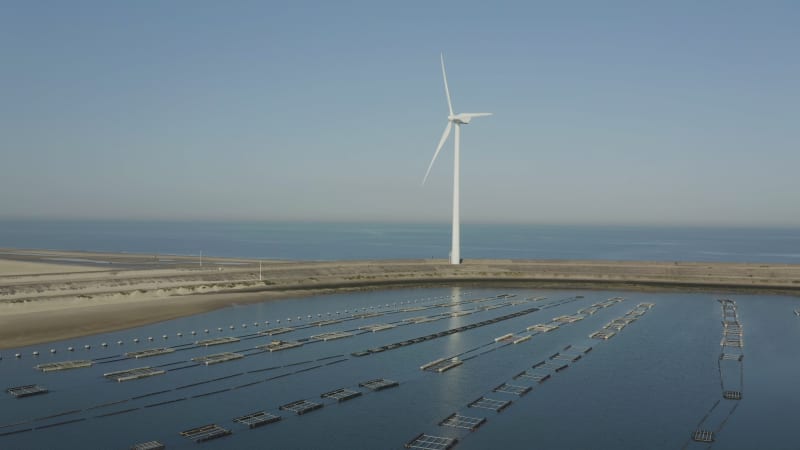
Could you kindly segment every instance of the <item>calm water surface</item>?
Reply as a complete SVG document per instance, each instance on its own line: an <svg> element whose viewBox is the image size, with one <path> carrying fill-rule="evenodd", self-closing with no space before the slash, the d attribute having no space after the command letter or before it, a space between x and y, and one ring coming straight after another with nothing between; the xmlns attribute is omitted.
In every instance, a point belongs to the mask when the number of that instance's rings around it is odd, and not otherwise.
<svg viewBox="0 0 800 450"><path fill-rule="evenodd" d="M19 449L74 448L127 448L136 443L157 439L171 448L196 448L197 444L179 435L181 431L213 422L232 431L233 435L201 444L202 448L400 448L420 433L460 439L456 448L662 448L705 447L688 441L690 434L721 396L719 365L722 311L714 294L697 294L456 288L404 289L303 298L237 307L134 329L2 352L0 371L5 387L41 383L50 393L18 400L5 393L0 399L0 433L22 432L0 436L0 448ZM742 398L717 435L715 449L797 448L793 414L800 406L800 397L794 393L800 370L795 344L800 336L800 319L792 313L800 304L795 297L740 295L729 297L736 301L745 337ZM568 346L591 345L593 349L542 384L514 376ZM528 335L526 327L570 314L618 295L625 299L550 332L539 334L520 344L495 344L494 339L505 334ZM351 354L531 309L538 311L445 336L360 357ZM654 303L652 308L609 340L588 339L590 334L644 302ZM337 340L310 342L286 351L256 353L254 348L275 339L300 340L332 331L349 331L355 335ZM167 374L120 383L103 378L104 373L144 366L161 367ZM283 421L252 430L232 419L257 410L283 416ZM93 367L45 374L32 368L39 363L92 358ZM438 425L453 413L488 420L473 432ZM239 352L245 358L210 366L191 366L190 358L221 352ZM421 364L458 355L465 363L444 373L421 371ZM324 404L323 408L300 416L278 408L300 398ZM139 360L122 358L123 352L174 345L176 352ZM321 393L344 387L364 395L342 403L320 398ZM481 396L513 403L501 412L467 406ZM302 329L303 323L330 318L352 318L354 311L381 315ZM375 392L358 386L360 382L382 377L399 382L397 387ZM188 345L201 338L235 336L241 341L207 348ZM533 388L524 396L492 391L503 383ZM275 336L256 335L264 329L290 325L296 330ZM360 327L377 323L398 325L386 331L362 332ZM411 318L442 317L447 318L409 325ZM714 414L736 401L724 399Z"/></svg>
<svg viewBox="0 0 800 450"><path fill-rule="evenodd" d="M59 221L0 221L0 247L196 255L202 251L205 255L239 257L315 260L416 258L447 258L450 248L450 224L428 225L406 225L347 223L328 224L312 223L250 223ZM462 255L466 258L653 260L800 263L800 229L755 229L506 225L478 225L466 223L462 227Z"/></svg>

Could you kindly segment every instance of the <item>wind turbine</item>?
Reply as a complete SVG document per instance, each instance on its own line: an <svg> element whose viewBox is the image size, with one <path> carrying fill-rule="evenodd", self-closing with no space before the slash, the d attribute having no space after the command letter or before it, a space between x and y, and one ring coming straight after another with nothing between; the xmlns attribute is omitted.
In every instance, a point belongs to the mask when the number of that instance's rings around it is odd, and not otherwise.
<svg viewBox="0 0 800 450"><path fill-rule="evenodd" d="M459 211L460 169L460 129L461 125L468 124L473 118L487 116L493 113L463 113L455 114L453 108L449 91L444 63L443 54L440 55L445 90L449 111L448 122L437 147L426 173L422 183L424 185L436 159L445 142L449 136L455 123L454 154L453 203L452 234L452 247L450 255L450 264L461 264L460 251L460 215Z"/></svg>

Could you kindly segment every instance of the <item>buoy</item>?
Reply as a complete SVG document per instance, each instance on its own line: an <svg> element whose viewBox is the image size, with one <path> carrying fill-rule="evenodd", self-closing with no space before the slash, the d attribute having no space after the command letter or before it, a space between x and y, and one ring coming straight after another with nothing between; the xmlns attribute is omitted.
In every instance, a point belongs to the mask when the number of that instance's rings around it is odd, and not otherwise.
<svg viewBox="0 0 800 450"><path fill-rule="evenodd" d="M230 324L229 329L233 330L235 328L232 324L231 326Z"/></svg>
<svg viewBox="0 0 800 450"><path fill-rule="evenodd" d="M71 346L66 349L71 352L74 351L74 348Z"/></svg>
<svg viewBox="0 0 800 450"><path fill-rule="evenodd" d="M149 337L148 338L149 341L153 341L153 337L151 336Z"/></svg>
<svg viewBox="0 0 800 450"><path fill-rule="evenodd" d="M33 351L33 356L39 356L39 352L37 351Z"/></svg>
<svg viewBox="0 0 800 450"><path fill-rule="evenodd" d="M223 330L222 327L218 327L218 331L222 332L221 331Z"/></svg>
<svg viewBox="0 0 800 450"><path fill-rule="evenodd" d="M181 332L178 332L177 335L178 337L182 337L183 336Z"/></svg>
<svg viewBox="0 0 800 450"><path fill-rule="evenodd" d="M292 319L290 318L285 319L289 322L291 322Z"/></svg>
<svg viewBox="0 0 800 450"><path fill-rule="evenodd" d="M53 354L57 353L56 352L56 349L50 349L50 353Z"/></svg>
<svg viewBox="0 0 800 450"><path fill-rule="evenodd" d="M87 344L83 346L85 347L84 348L87 350L88 350L92 347L91 346Z"/></svg>
<svg viewBox="0 0 800 450"><path fill-rule="evenodd" d="M15 356L17 358L21 358L22 355L20 353L16 353Z"/></svg>
<svg viewBox="0 0 800 450"><path fill-rule="evenodd" d="M204 331L205 333L209 333L209 329L205 329Z"/></svg>
<svg viewBox="0 0 800 450"><path fill-rule="evenodd" d="M259 323L258 322L254 322L253 325L255 326L259 326Z"/></svg>
<svg viewBox="0 0 800 450"><path fill-rule="evenodd" d="M196 335L196 333L194 330L192 331L191 332L192 335Z"/></svg>
<svg viewBox="0 0 800 450"><path fill-rule="evenodd" d="M166 340L167 338L168 340L168 337L165 333L163 336L162 334L162 338Z"/></svg>
<svg viewBox="0 0 800 450"><path fill-rule="evenodd" d="M120 341L117 341L118 346L119 345L123 345L123 341L122 340L118 340Z"/></svg>
<svg viewBox="0 0 800 450"><path fill-rule="evenodd" d="M280 319L276 319L276 323L280 323Z"/></svg>
<svg viewBox="0 0 800 450"><path fill-rule="evenodd" d="M243 328L247 328L247 324L244 324L243 322L242 327Z"/></svg>
<svg viewBox="0 0 800 450"><path fill-rule="evenodd" d="M132 341L135 343L139 343L139 340L140 339L136 338Z"/></svg>
<svg viewBox="0 0 800 450"><path fill-rule="evenodd" d="M105 342L102 342L102 347L106 347L109 345Z"/></svg>

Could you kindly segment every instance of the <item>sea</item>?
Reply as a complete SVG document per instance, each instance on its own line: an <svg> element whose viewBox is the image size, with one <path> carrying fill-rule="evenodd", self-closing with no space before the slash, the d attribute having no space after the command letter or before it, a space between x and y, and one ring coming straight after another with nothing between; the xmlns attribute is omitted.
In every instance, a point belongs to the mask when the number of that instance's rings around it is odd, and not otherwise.
<svg viewBox="0 0 800 450"><path fill-rule="evenodd" d="M794 414L800 407L796 386L800 368L796 345L800 340L800 300L797 296L709 292L646 292L611 290L501 288L456 285L340 293L248 304L136 328L2 351L0 366L0 449L127 449L157 441L169 449L400 449L404 448L455 449L605 448L628 449L798 449ZM0 222L0 247L77 250L291 259L365 259L446 257L450 237L447 225L61 222L17 222ZM800 252L800 233L796 230L638 228L634 227L464 226L464 258L513 258L717 261L796 263ZM63 361L82 365L69 370L44 371ZM19 391L47 391L17 398Z"/></svg>
<svg viewBox="0 0 800 450"><path fill-rule="evenodd" d="M450 250L450 225L446 224L330 223L291 222L164 222L0 220L0 247L11 248L73 250L188 255L195 255L292 260L351 260L447 258ZM529 259L565 259L787 263L800 263L800 228L746 228L554 225L487 225L463 223L461 255L466 258Z"/></svg>

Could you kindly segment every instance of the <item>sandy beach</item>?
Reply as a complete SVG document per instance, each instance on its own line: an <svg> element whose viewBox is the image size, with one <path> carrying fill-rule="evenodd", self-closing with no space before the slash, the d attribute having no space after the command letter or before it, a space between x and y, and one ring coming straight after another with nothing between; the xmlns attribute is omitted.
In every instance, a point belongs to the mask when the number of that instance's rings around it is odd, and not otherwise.
<svg viewBox="0 0 800 450"><path fill-rule="evenodd" d="M398 287L458 284L491 284L530 288L702 290L721 292L743 291L800 295L800 265L772 264L607 261L466 260L461 266L451 266L444 260L409 260L320 262L306 261L263 261L229 258L202 258L192 257L5 249L0 249L0 349L4 349L129 328L213 310L236 304L260 302L278 298L356 290Z"/></svg>

